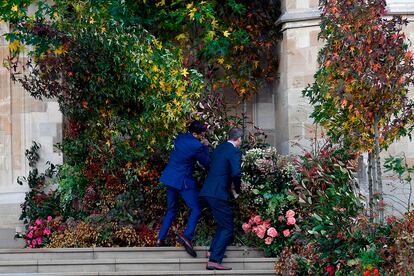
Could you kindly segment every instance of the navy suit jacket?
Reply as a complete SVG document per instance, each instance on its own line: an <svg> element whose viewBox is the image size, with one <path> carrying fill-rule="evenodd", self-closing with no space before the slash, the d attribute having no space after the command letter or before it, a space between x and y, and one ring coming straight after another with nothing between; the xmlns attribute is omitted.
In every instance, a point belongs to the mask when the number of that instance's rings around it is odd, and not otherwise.
<svg viewBox="0 0 414 276"><path fill-rule="evenodd" d="M213 152L208 175L200 192L200 196L206 196L224 200L230 200L230 195L231 183L233 182L236 192L240 192L241 157L241 151L229 142L225 142L217 147Z"/></svg>
<svg viewBox="0 0 414 276"><path fill-rule="evenodd" d="M210 161L209 151L207 146L205 146L189 132L185 133L179 134L174 141L174 148L170 154L170 159L167 166L160 177L160 181L166 185L180 190L187 189L196 189L197 187L196 182L193 176L194 166L198 160L204 168L208 169Z"/></svg>

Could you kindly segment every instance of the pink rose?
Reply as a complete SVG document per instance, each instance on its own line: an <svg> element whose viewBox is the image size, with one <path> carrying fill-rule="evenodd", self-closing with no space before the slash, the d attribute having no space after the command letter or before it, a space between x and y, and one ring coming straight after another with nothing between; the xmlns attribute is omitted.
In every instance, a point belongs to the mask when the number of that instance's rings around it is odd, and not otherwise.
<svg viewBox="0 0 414 276"><path fill-rule="evenodd" d="M294 217L288 217L287 220L287 225L293 225L297 222L296 221Z"/></svg>
<svg viewBox="0 0 414 276"><path fill-rule="evenodd" d="M263 239L265 235L266 231L266 228L262 225L260 225L256 227L256 235L261 239Z"/></svg>
<svg viewBox="0 0 414 276"><path fill-rule="evenodd" d="M43 232L45 235L50 235L51 233L50 229L49 228L45 228Z"/></svg>
<svg viewBox="0 0 414 276"><path fill-rule="evenodd" d="M262 220L260 216L258 215L253 218L253 219L256 224L261 224L262 222Z"/></svg>
<svg viewBox="0 0 414 276"><path fill-rule="evenodd" d="M270 220L267 220L263 222L263 225L266 229L271 227L271 225Z"/></svg>
<svg viewBox="0 0 414 276"><path fill-rule="evenodd" d="M286 217L289 218L290 217L294 217L295 216L295 212L292 210L288 210L286 213Z"/></svg>
<svg viewBox="0 0 414 276"><path fill-rule="evenodd" d="M36 240L39 245L43 244L42 243L42 240L39 236Z"/></svg>
<svg viewBox="0 0 414 276"><path fill-rule="evenodd" d="M283 229L283 233L284 237L288 237L290 234L290 233L289 229L285 229L284 231Z"/></svg>
<svg viewBox="0 0 414 276"><path fill-rule="evenodd" d="M52 216L48 216L47 219L47 221L51 221L52 220Z"/></svg>
<svg viewBox="0 0 414 276"><path fill-rule="evenodd" d="M33 239L33 233L31 230L27 235L27 237L31 239L32 237Z"/></svg>
<svg viewBox="0 0 414 276"><path fill-rule="evenodd" d="M283 216L279 216L278 219L278 220L281 224L284 220L284 217Z"/></svg>
<svg viewBox="0 0 414 276"><path fill-rule="evenodd" d="M34 238L32 241L32 245L36 245L36 240Z"/></svg>
<svg viewBox="0 0 414 276"><path fill-rule="evenodd" d="M253 218L250 218L248 223L251 225L254 225L255 223Z"/></svg>
<svg viewBox="0 0 414 276"><path fill-rule="evenodd" d="M273 227L269 228L267 231L267 235L273 238L278 236L278 234L277 230Z"/></svg>
<svg viewBox="0 0 414 276"><path fill-rule="evenodd" d="M265 244L269 245L273 242L273 238L271 237L267 237L265 240Z"/></svg>
<svg viewBox="0 0 414 276"><path fill-rule="evenodd" d="M36 219L35 224L37 225L41 225L42 224L42 220L40 219Z"/></svg>
<svg viewBox="0 0 414 276"><path fill-rule="evenodd" d="M243 229L245 233L249 233L251 230L251 225L247 223L245 223L242 225L242 229Z"/></svg>

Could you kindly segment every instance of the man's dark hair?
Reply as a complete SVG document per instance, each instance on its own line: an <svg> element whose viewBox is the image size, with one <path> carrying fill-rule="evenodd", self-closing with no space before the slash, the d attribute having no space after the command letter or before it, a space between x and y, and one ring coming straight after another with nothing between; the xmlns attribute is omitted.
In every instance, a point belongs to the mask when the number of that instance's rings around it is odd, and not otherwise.
<svg viewBox="0 0 414 276"><path fill-rule="evenodd" d="M190 125L188 129L190 133L193 133L200 134L206 131L206 127L202 122L195 120Z"/></svg>
<svg viewBox="0 0 414 276"><path fill-rule="evenodd" d="M228 138L228 139L234 141L243 136L243 131L239 128L233 128L229 131Z"/></svg>

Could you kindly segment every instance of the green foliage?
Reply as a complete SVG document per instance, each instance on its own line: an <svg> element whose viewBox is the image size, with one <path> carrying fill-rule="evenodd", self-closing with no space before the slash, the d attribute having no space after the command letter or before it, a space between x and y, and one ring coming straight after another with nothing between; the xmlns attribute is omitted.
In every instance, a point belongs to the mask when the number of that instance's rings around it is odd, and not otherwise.
<svg viewBox="0 0 414 276"><path fill-rule="evenodd" d="M414 172L414 166L409 166L407 162L407 159L405 155L401 156L403 157L395 157L391 156L385 159L384 168L385 166L386 171L392 171L397 174L400 179L409 183L412 181L412 175Z"/></svg>
<svg viewBox="0 0 414 276"><path fill-rule="evenodd" d="M412 205L411 199L413 191L412 186L412 182L414 171L414 166L409 166L405 153L401 156L390 156L387 158L385 158L384 167L386 172L392 172L397 175L400 183L404 189L404 193L407 197L407 201L405 203L401 198L393 199L398 201L402 206L406 207L406 212L410 212Z"/></svg>
<svg viewBox="0 0 414 276"><path fill-rule="evenodd" d="M18 177L17 183L21 185L27 184L30 190L26 193L24 202L21 204L22 212L20 219L27 225L34 222L36 219L41 218L45 219L49 216L54 216L60 212L59 204L55 201L54 191L50 189L50 185L56 174L56 168L53 164L47 163L48 167L44 173L39 173L39 171L36 167L40 156L39 155L38 150L40 149L41 145L33 141L33 143L30 149L26 150L26 156L29 162L31 168L28 177Z"/></svg>
<svg viewBox="0 0 414 276"><path fill-rule="evenodd" d="M287 211L296 210L297 202L297 198L291 193L290 186L294 172L294 168L292 163L288 157L284 157L278 154L275 148L269 147L265 148L254 148L247 151L242 160L242 192L237 200L240 207L241 221L244 222L243 229L248 236L247 244L264 249L267 255L277 255L280 251L289 241L288 237L294 232L295 220L292 215L293 220L288 220Z"/></svg>
<svg viewBox="0 0 414 276"><path fill-rule="evenodd" d="M152 225L161 219L164 209L160 204L164 194L154 187L164 163L163 159L176 133L185 129L187 120L195 110L195 103L200 97L202 86L201 74L183 65L182 54L174 48L168 49L157 39L136 23L124 3L107 1L92 2L78 1L55 1L53 6L40 0L35 17L28 16L22 11L16 27L7 37L11 42L12 56L7 63L14 79L18 80L32 96L39 99L56 98L65 119L64 139L59 146L65 156L65 164L59 167L56 192L51 193L50 198L55 212L61 212L65 221L99 219L98 223L117 222L136 226L141 224ZM45 200L38 206L32 207L32 203L26 200L30 206L24 208L24 217L30 211L30 219L51 214ZM22 76L15 65L19 62L19 54L24 44L31 47L25 69L30 69L30 74ZM28 178L29 183L45 178L34 170ZM33 163L38 157L33 150L28 152ZM149 203L154 204L153 212L146 212ZM145 166L150 163L155 163L155 158L157 163L152 169ZM37 193L33 183L31 193Z"/></svg>
<svg viewBox="0 0 414 276"><path fill-rule="evenodd" d="M15 1L2 4L1 19L13 23L13 30L5 36L10 42L11 55L5 62L12 75L36 99L56 99L64 116L64 139L58 146L65 156L65 164L58 168L57 190L50 195L50 201L55 203L56 215L62 215L62 221L67 228L46 239L53 246L89 246L93 243L108 247L114 243L121 245L150 245L164 212L165 192L157 185L159 175L165 165L166 154L176 133L183 131L189 118L203 118L210 124L209 135L213 146L224 140L230 127L243 125L246 118L229 116L222 97L226 86L231 86L243 99L257 90L262 80L274 80L277 61L273 56L277 33L273 25L280 13L278 1L228 1L223 5L215 1L199 2L181 1L172 3L145 1L76 1L57 0L51 5L49 1L37 1L35 15L29 15L27 9L31 1ZM246 135L249 141L244 148L263 145L262 132ZM213 228L210 222L205 222L198 244L206 243ZM24 47L28 59L24 66L30 74L21 74L20 60ZM186 213L182 212L174 231L181 231ZM89 233L84 239L76 234ZM36 172L30 178L36 179L40 176ZM77 237L66 241L65 236ZM133 238L137 233L144 238ZM37 210L31 217L39 215Z"/></svg>
<svg viewBox="0 0 414 276"><path fill-rule="evenodd" d="M86 188L87 183L87 178L83 175L82 170L83 166L79 165L75 166L71 166L67 164L63 164L65 165L59 166L58 179L57 196L60 201L60 206L62 209L62 214L66 217L79 217L80 214L76 214L72 209L72 204L73 200L78 199L78 200L83 198Z"/></svg>
<svg viewBox="0 0 414 276"><path fill-rule="evenodd" d="M273 51L278 39L278 29L274 27L274 23L281 14L280 1L241 1L227 0L222 2L216 1L177 1L173 2L159 1L127 1L127 5L141 21L144 27L152 32L165 43L177 45L186 54L185 63L203 73L205 79L210 83L206 86L208 92L222 90L222 86L230 87L242 97L247 97L259 89L263 80L275 80L278 60Z"/></svg>
<svg viewBox="0 0 414 276"><path fill-rule="evenodd" d="M261 215L265 215L265 219L275 217L278 213L283 214L287 207L295 201L294 197L289 196L287 184L291 181L294 169L288 158L278 154L275 148L270 147L265 149L255 148L247 151L243 157L242 166L242 185L243 193L241 197L241 205L248 206L252 210L256 207ZM247 202L253 199L250 203Z"/></svg>

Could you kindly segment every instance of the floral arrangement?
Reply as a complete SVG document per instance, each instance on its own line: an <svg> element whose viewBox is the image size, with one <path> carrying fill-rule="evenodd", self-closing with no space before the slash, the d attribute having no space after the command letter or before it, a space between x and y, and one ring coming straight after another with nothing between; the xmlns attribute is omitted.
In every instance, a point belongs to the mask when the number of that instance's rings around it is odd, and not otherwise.
<svg viewBox="0 0 414 276"><path fill-rule="evenodd" d="M281 237L280 232L284 238L288 238L294 230L291 228L296 224L295 213L293 210L288 210L285 216L279 216L277 220L278 220L279 224L275 224L272 227L271 219L263 220L259 214L255 216L250 218L248 222L243 224L242 227L245 233L254 233L260 240L264 240L265 245L271 245L277 237Z"/></svg>
<svg viewBox="0 0 414 276"><path fill-rule="evenodd" d="M50 241L51 233L59 231L63 231L64 229L63 225L61 225L61 217L54 218L51 216L47 216L47 219L43 219L39 218L29 224L27 232L24 235L26 241L27 247L32 248L41 248Z"/></svg>
<svg viewBox="0 0 414 276"><path fill-rule="evenodd" d="M264 249L267 255L277 255L285 244L288 243L294 232L296 227L296 221L294 209L297 202L290 189L290 184L295 172L293 164L288 157L279 155L274 147L268 147L266 148L254 148L247 151L242 160L242 191L239 204L245 217L243 221L242 228L244 232L249 238L249 242Z"/></svg>

